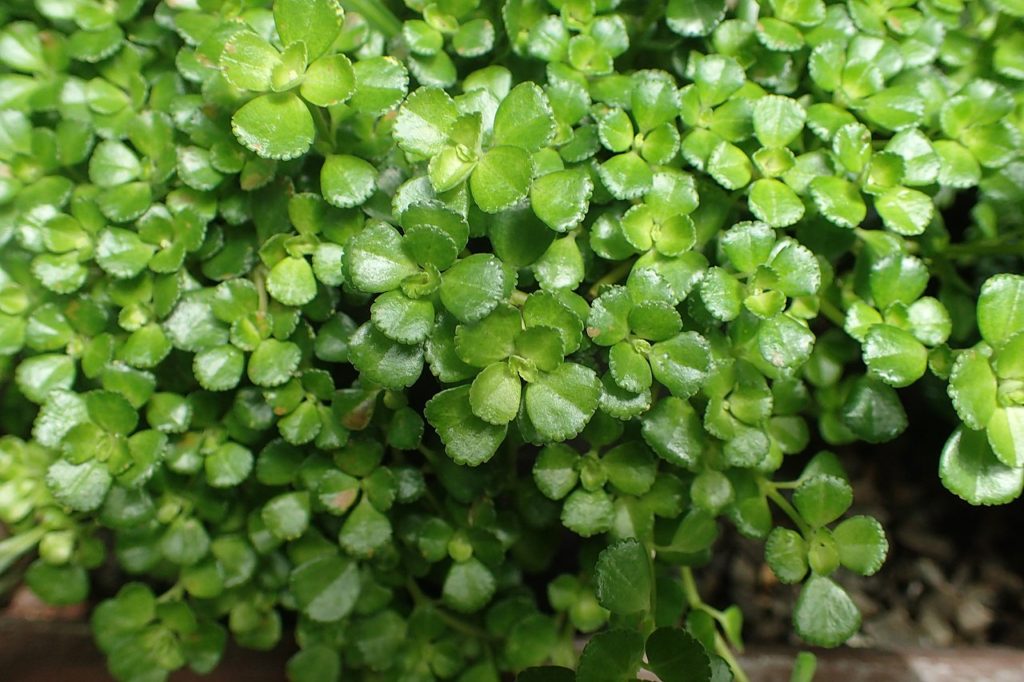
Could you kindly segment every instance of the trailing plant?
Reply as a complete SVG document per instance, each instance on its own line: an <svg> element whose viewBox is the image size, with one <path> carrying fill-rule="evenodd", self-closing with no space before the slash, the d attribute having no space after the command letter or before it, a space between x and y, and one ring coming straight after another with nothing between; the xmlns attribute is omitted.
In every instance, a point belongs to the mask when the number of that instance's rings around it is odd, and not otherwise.
<svg viewBox="0 0 1024 682"><path fill-rule="evenodd" d="M891 441L909 427L899 391L919 381L939 414L945 385L958 423L936 463L945 486L974 505L1011 502L1024 487L1024 306L1021 131L1024 6L1011 0L739 0L342 0L7 0L0 8L0 369L4 388L0 448L0 564L52 605L99 600L90 618L117 679L162 681L174 669L213 670L228 640L266 650L293 636L300 649L287 663L288 679L492 682L516 672L522 681L633 679L642 667L666 681L746 679L733 654L743 646L741 608L705 602L694 575L709 561L722 527L765 542L765 559L779 582L797 585L793 629L810 645L837 646L858 632L861 614L841 584L845 573L875 574L889 547L879 521L853 512L854 492L838 457L822 448ZM814 659L801 655L793 679L811 679ZM578 658L577 637L593 634Z"/></svg>

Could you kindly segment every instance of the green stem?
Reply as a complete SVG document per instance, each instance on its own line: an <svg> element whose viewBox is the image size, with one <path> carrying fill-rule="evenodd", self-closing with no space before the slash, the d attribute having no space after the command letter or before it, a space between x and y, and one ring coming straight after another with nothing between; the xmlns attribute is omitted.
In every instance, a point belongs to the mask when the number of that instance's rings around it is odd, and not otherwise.
<svg viewBox="0 0 1024 682"><path fill-rule="evenodd" d="M733 673L735 682L750 682L750 680L735 657L730 647L720 633L716 632L715 637L715 649L717 654L726 661Z"/></svg>
<svg viewBox="0 0 1024 682"><path fill-rule="evenodd" d="M182 599L184 595L184 586L181 582L177 582L162 594L157 597L157 603L166 603L174 601L178 601Z"/></svg>
<svg viewBox="0 0 1024 682"><path fill-rule="evenodd" d="M1009 235L1003 238L953 244L946 247L943 252L947 257L956 258L997 255L1024 255L1024 241L1021 241L1018 235Z"/></svg>
<svg viewBox="0 0 1024 682"><path fill-rule="evenodd" d="M407 589L412 597L415 604L419 606L431 606L440 619L454 630L468 636L490 641L496 638L484 630L474 626L465 620L457 617L436 606L435 601L425 595L414 580L410 579L406 583Z"/></svg>
<svg viewBox="0 0 1024 682"><path fill-rule="evenodd" d="M36 526L30 530L10 537L0 541L0 574L7 570L18 558L36 546L47 531L43 526Z"/></svg>
<svg viewBox="0 0 1024 682"><path fill-rule="evenodd" d="M649 601L650 609L644 620L644 624L645 636L653 632L656 626L654 615L657 603L657 579L654 560L655 555L655 551L649 544L645 543L644 548L646 555L651 584Z"/></svg>
<svg viewBox="0 0 1024 682"><path fill-rule="evenodd" d="M597 297L602 286L617 283L631 272L634 260L627 260L619 264L595 282L588 291L588 296L592 299Z"/></svg>
<svg viewBox="0 0 1024 682"><path fill-rule="evenodd" d="M685 598L691 609L704 611L714 618L720 627L724 627L724 613L706 604L700 597L691 567L683 566L681 570L682 585ZM732 669L736 682L751 682L743 670L724 637L716 629L714 646L717 654L723 658Z"/></svg>
<svg viewBox="0 0 1024 682"><path fill-rule="evenodd" d="M402 23L388 8L382 0L341 0L342 7L347 11L358 13L375 29L381 32L389 39L397 35L402 30Z"/></svg>
<svg viewBox="0 0 1024 682"><path fill-rule="evenodd" d="M269 303L266 288L265 278L266 270L264 266L260 265L253 270L251 278L257 291L258 299L258 306L257 315L260 320L265 319Z"/></svg>
<svg viewBox="0 0 1024 682"><path fill-rule="evenodd" d="M835 304L823 297L819 299L819 311L828 319L840 328L845 328L845 315Z"/></svg>
<svg viewBox="0 0 1024 682"><path fill-rule="evenodd" d="M809 535L810 529L803 520L801 516L788 500L781 494L773 483L769 481L765 481L766 485L766 496L780 508L791 520L801 533L805 536Z"/></svg>
<svg viewBox="0 0 1024 682"><path fill-rule="evenodd" d="M692 570L689 566L683 566L681 570L682 583L683 591L688 603L691 608L699 608L704 603L700 598Z"/></svg>
<svg viewBox="0 0 1024 682"><path fill-rule="evenodd" d="M317 133L317 146L322 148L317 150L327 155L334 152L335 144L335 140L332 128L325 115L324 110L320 107L314 106L310 104L307 108L310 110Z"/></svg>

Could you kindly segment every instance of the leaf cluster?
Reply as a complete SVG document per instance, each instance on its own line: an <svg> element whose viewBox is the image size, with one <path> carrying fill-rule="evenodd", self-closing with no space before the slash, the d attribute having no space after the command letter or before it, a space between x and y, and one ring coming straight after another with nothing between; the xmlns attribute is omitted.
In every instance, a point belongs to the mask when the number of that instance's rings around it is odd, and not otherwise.
<svg viewBox="0 0 1024 682"><path fill-rule="evenodd" d="M491 682L506 678L622 682L646 670L666 681L745 679L731 652L742 648L743 611L704 602L694 582L726 525L765 544L765 561L781 583L799 584L793 628L810 645L839 646L858 631L861 614L843 587L844 574L879 571L889 546L879 521L861 514L835 448L892 441L909 428L904 397L928 395L930 410L949 413L951 436L936 460L945 487L972 504L1005 504L1024 490L1024 279L1022 275L1024 11L1012 2L755 0L246 0L12 0L0 8L0 517L10 535L0 543L0 563L49 604L87 601L94 572L117 566L122 587L92 611L92 626L118 680L161 681L180 668L211 672L228 642L265 650L294 635L287 679ZM794 681L810 679L814 661L802 657ZM575 637L593 635L577 657Z"/></svg>

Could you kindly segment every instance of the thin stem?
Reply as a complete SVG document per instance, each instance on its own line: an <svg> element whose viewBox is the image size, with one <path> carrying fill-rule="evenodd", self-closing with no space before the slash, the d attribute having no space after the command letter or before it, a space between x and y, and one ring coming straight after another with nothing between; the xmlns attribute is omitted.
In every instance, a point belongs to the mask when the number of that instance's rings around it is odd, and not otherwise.
<svg viewBox="0 0 1024 682"><path fill-rule="evenodd" d="M750 682L749 678L734 655L728 644L719 632L715 632L715 649L719 656L726 661L733 672L735 682Z"/></svg>
<svg viewBox="0 0 1024 682"><path fill-rule="evenodd" d="M724 613L706 604L700 597L691 567L683 566L681 570L682 585L684 594L691 609L702 610L713 617L720 627L724 627ZM720 632L716 628L715 635L715 652L724 659L733 671L736 682L750 682L727 642Z"/></svg>
<svg viewBox="0 0 1024 682"><path fill-rule="evenodd" d="M489 641L496 638L484 630L474 626L464 620L459 618L436 606L435 601L424 594L418 585L414 580L410 579L406 583L407 589L412 597L415 604L419 606L431 606L440 619L453 629L465 635Z"/></svg>
<svg viewBox="0 0 1024 682"><path fill-rule="evenodd" d="M947 257L954 258L994 255L1024 255L1024 243L1018 235L1012 234L1001 238L953 244L948 245L943 252Z"/></svg>
<svg viewBox="0 0 1024 682"><path fill-rule="evenodd" d="M597 297L602 286L617 283L631 271L634 261L628 260L619 264L595 282L588 291L588 296L592 299Z"/></svg>
<svg viewBox="0 0 1024 682"><path fill-rule="evenodd" d="M650 546L645 543L644 548L647 560L648 569L650 577L650 609L647 616L644 618L645 634L650 634L655 628L654 614L657 603L657 579L654 560L655 554L655 550Z"/></svg>
<svg viewBox="0 0 1024 682"><path fill-rule="evenodd" d="M327 119L324 110L320 107L311 104L307 106L311 113L317 132L317 145L325 148L319 150L328 154L333 153L335 146L335 140L333 131L331 125Z"/></svg>
<svg viewBox="0 0 1024 682"><path fill-rule="evenodd" d="M166 603L180 600L184 595L184 586L181 582L177 582L162 594L157 597L157 603Z"/></svg>
<svg viewBox="0 0 1024 682"><path fill-rule="evenodd" d="M0 575L21 556L37 545L47 531L43 526L37 526L27 531L4 539L0 543Z"/></svg>
<svg viewBox="0 0 1024 682"><path fill-rule="evenodd" d="M845 327L845 314L835 305L828 299L821 297L819 300L819 311L829 320L841 328Z"/></svg>
<svg viewBox="0 0 1024 682"><path fill-rule="evenodd" d="M688 603L691 608L699 608L703 603L700 597L696 584L692 570L689 566L683 566L681 570L682 583L683 591Z"/></svg>
<svg viewBox="0 0 1024 682"><path fill-rule="evenodd" d="M375 29L381 32L389 39L397 35L402 30L402 23L388 8L382 0L341 0L342 7L347 11L358 13Z"/></svg>
<svg viewBox="0 0 1024 682"><path fill-rule="evenodd" d="M257 291L258 299L258 307L257 314L259 319L265 319L269 303L266 289L265 278L265 270L264 266L260 265L253 270L252 279Z"/></svg>
<svg viewBox="0 0 1024 682"><path fill-rule="evenodd" d="M810 530L797 511L787 499L781 494L773 483L766 481L766 496L780 508L791 520L797 527L804 536L808 535Z"/></svg>

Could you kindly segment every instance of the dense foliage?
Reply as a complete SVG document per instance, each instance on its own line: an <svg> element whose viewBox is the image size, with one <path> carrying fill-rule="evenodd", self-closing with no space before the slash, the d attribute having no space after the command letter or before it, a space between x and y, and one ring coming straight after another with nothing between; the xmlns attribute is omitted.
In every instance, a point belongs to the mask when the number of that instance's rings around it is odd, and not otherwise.
<svg viewBox="0 0 1024 682"><path fill-rule="evenodd" d="M624 681L644 667L667 681L744 679L730 652L742 646L740 608L714 608L699 596L692 571L707 563L723 525L765 542L765 559L780 582L800 584L792 625L809 644L839 646L859 629L860 613L835 576L879 571L888 543L876 519L848 514L855 495L837 457L820 447L891 441L909 426L898 389L921 381L934 397L945 385L960 423L935 461L946 487L975 505L1010 502L1024 486L1024 285L1021 236L1024 7L1020 0L404 0L23 0L0 4L0 376L4 386L0 448L0 571L11 569L45 602L83 602L98 568L122 577L91 614L97 640L119 680L149 682L180 668L214 669L229 636L241 646L268 650L293 633L300 648L286 668L292 681L369 680L491 682L510 672L527 681ZM812 675L813 660L799 660L797 680ZM595 633L577 661L578 634Z"/></svg>

